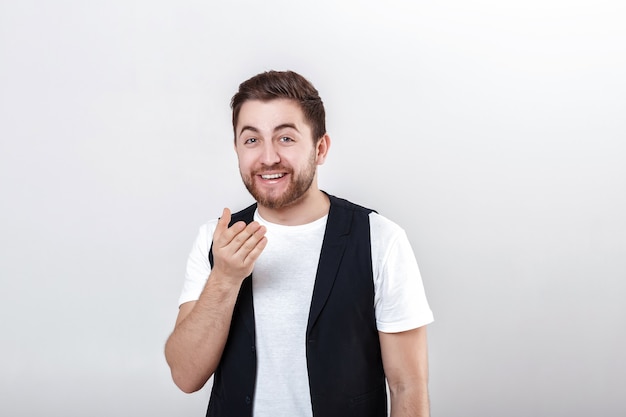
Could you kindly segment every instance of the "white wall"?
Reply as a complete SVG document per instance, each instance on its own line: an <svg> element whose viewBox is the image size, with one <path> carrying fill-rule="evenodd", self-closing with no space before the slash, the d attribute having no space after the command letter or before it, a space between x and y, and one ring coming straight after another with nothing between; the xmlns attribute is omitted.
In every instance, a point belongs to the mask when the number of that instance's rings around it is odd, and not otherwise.
<svg viewBox="0 0 626 417"><path fill-rule="evenodd" d="M267 69L295 69L313 81L325 101L333 147L320 175L323 189L374 208L405 227L417 254L436 321L430 328L432 417L625 416L622 396L626 382L626 216L626 7L619 1L323 1L88 1L0 1L0 349L0 414L14 417L40 414L72 416L204 416L208 391L186 396L173 386L161 350L174 322L188 249L201 223L220 214L222 206L240 208L250 200L239 179L231 143L229 101L240 81Z"/></svg>

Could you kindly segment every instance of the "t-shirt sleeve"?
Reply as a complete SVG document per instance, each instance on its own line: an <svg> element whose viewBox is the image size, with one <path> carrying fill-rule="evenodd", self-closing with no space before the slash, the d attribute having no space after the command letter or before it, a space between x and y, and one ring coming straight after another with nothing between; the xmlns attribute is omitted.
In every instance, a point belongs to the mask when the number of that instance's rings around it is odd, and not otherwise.
<svg viewBox="0 0 626 417"><path fill-rule="evenodd" d="M185 277L181 294L179 298L179 305L191 301L196 301L199 297L205 285L211 270L211 268L208 256L213 234L217 220L206 223L206 224L200 227L196 238L193 244L187 261Z"/></svg>
<svg viewBox="0 0 626 417"><path fill-rule="evenodd" d="M393 222L373 212L370 216L372 251L372 262L374 275L375 295L375 312L378 331L392 333L405 331L420 327L434 321L434 317L427 300L422 279L417 261L405 231Z"/></svg>

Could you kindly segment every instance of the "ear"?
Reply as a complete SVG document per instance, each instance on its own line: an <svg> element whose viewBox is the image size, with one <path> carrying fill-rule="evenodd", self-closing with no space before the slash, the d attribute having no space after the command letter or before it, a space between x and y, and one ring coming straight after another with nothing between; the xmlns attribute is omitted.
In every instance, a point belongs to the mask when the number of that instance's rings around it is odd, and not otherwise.
<svg viewBox="0 0 626 417"><path fill-rule="evenodd" d="M319 139L316 145L316 156L317 154L316 161L317 165L321 165L325 162L331 143L330 137L327 132Z"/></svg>

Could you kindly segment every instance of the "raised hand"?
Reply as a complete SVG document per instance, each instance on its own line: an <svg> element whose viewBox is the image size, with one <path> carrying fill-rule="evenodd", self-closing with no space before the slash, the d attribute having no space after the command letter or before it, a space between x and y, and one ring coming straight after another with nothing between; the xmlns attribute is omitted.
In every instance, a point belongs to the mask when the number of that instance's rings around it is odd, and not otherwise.
<svg viewBox="0 0 626 417"><path fill-rule="evenodd" d="M213 256L214 260L213 271L223 276L223 278L231 280L233 284L239 284L252 272L254 264L267 244L267 239L265 236L266 228L255 221L247 225L242 221L233 224L232 226L228 227L231 217L231 213L229 209L225 208L222 215L219 220L213 238Z"/></svg>

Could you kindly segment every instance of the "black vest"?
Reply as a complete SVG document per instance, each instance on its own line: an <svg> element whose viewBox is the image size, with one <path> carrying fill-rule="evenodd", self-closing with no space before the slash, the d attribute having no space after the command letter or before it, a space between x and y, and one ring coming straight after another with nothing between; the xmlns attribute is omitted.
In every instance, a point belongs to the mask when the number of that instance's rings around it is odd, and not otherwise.
<svg viewBox="0 0 626 417"><path fill-rule="evenodd" d="M374 294L369 221L369 210L342 199L329 195L331 203L312 298L305 340L309 383L314 417L383 417L387 415L387 396L378 335L374 312ZM255 332L251 275L243 281L234 310L229 336L219 365L215 373L207 417L251 417L256 373ZM232 215L231 223L242 220L247 223L252 222L256 204ZM213 256L210 250L209 259L213 264ZM296 260L298 254L291 254Z"/></svg>

